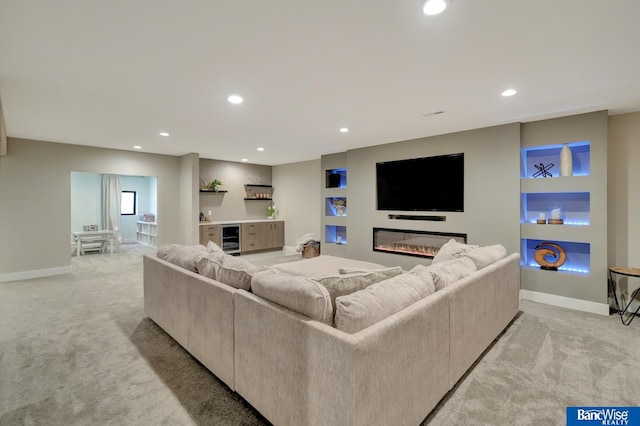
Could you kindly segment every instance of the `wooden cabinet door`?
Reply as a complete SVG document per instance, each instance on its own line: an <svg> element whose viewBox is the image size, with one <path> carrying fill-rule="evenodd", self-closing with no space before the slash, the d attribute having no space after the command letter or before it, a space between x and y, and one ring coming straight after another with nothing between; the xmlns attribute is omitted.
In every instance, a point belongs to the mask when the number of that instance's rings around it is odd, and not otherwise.
<svg viewBox="0 0 640 426"><path fill-rule="evenodd" d="M267 223L268 227L268 240L267 242L268 248L274 249L278 249L284 246L284 221L277 221L272 223Z"/></svg>
<svg viewBox="0 0 640 426"><path fill-rule="evenodd" d="M207 246L209 240L220 246L221 244L221 240L220 225L200 225L200 244Z"/></svg>

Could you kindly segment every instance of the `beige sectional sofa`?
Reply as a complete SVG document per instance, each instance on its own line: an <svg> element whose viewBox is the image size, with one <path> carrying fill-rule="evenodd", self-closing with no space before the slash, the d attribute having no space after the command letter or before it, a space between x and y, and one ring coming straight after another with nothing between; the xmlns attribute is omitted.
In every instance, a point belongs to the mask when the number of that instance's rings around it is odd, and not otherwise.
<svg viewBox="0 0 640 426"><path fill-rule="evenodd" d="M354 276L368 269L386 269L381 280L349 295L335 296L317 285L316 272L304 273L326 262L333 267L339 259L322 256L293 263L252 269L254 287L249 291L233 287L184 268L157 257L144 256L145 313L226 384L276 425L358 425L419 424L517 314L519 295L519 254L513 254L494 261L476 257L470 264L474 266L460 277L459 263L469 263L468 253L457 253L458 260L445 260L418 271L420 278L427 271L440 269L428 287L440 288L434 293L415 301L414 279L379 265L343 260L347 275ZM378 297L393 287L394 280L407 289L408 306L370 325L366 321L353 323L365 328L349 333L341 330L326 316L337 317L342 305L357 307L374 297L374 303L383 304ZM293 284L278 295L273 286L279 276ZM366 310L348 311L357 316Z"/></svg>

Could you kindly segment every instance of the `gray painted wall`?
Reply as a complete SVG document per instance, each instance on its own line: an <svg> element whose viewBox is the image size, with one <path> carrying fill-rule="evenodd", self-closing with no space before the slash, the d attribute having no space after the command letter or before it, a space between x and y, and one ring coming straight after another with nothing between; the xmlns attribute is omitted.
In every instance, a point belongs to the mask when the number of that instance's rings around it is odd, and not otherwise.
<svg viewBox="0 0 640 426"><path fill-rule="evenodd" d="M470 244L486 245L500 243L510 252L519 252L519 190L520 124L512 124L351 150L346 152L348 213L346 217L348 240L346 255L351 258L367 260L387 265L400 265L407 270L419 263L431 263L426 259L372 251L372 227L445 232L466 233ZM465 153L465 211L440 213L446 217L446 222L413 221L388 219L388 214L404 212L376 211L376 183L375 166L376 162L449 154L461 152ZM424 189L418 196L428 196L429 185L438 185L438 177L425 174ZM322 164L323 170L338 165L336 156L329 156ZM424 212L419 214L429 215L433 213Z"/></svg>
<svg viewBox="0 0 640 426"><path fill-rule="evenodd" d="M0 246L0 275L20 272L54 268L70 267L69 243L70 239L70 181L71 171L158 177L158 205L159 243L177 242L182 243L179 233L181 219L177 199L179 192L179 161L177 157L46 142L9 138L10 151L8 156L0 157L0 235L3 242Z"/></svg>
<svg viewBox="0 0 640 426"><path fill-rule="evenodd" d="M279 212L278 219L285 221L285 246L295 247L297 238L308 233L315 233L320 235L320 205L321 199L320 190L321 186L320 171L320 160L312 160L273 167L273 184L276 189L274 196L274 202Z"/></svg>
<svg viewBox="0 0 640 426"><path fill-rule="evenodd" d="M266 210L271 201L257 200L249 201L243 200L246 196L244 185L248 183L270 185L272 184L272 167L238 162L232 162L209 159L199 159L199 178L207 183L214 179L219 179L223 184L219 189L229 191L225 193L199 193L199 209L196 213L196 219L201 210L208 217L210 212L213 221L227 220L266 219ZM274 187L274 196L278 195L279 189Z"/></svg>
<svg viewBox="0 0 640 426"><path fill-rule="evenodd" d="M185 219L181 221L180 227L181 233L181 240L193 244L198 244L199 240L199 230L198 226L199 220L199 198L198 193L199 189L198 185L199 169L199 154L191 153L180 157L180 191L177 195L179 200L181 217Z"/></svg>

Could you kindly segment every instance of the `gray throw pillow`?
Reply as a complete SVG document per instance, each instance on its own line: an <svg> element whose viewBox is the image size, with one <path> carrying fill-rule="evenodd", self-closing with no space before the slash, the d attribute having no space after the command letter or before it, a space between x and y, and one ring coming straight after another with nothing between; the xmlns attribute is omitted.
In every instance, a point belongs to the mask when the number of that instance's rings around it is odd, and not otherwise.
<svg viewBox="0 0 640 426"><path fill-rule="evenodd" d="M198 245L194 246L188 246L176 244L164 244L158 248L156 255L159 258L193 272L197 272L197 267L196 265L198 260L207 253L206 248Z"/></svg>
<svg viewBox="0 0 640 426"><path fill-rule="evenodd" d="M469 251L478 247L477 245L470 245L458 242L454 239L451 239L443 245L439 250L437 254L433 257L432 264L437 263L449 260L462 257Z"/></svg>

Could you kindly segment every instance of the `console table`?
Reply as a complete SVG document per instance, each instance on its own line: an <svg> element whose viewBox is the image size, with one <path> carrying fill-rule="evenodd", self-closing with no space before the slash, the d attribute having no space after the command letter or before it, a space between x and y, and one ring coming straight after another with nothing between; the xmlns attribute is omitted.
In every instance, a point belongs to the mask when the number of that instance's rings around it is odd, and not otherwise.
<svg viewBox="0 0 640 426"><path fill-rule="evenodd" d="M110 254L113 254L113 246L115 234L115 231L109 230L101 230L97 231L71 231L74 237L76 242L76 253L79 258L81 251L83 242L87 243L108 240L110 247Z"/></svg>
<svg viewBox="0 0 640 426"><path fill-rule="evenodd" d="M609 267L609 281L613 295L616 309L624 326L628 326L638 313L640 310L640 303L638 308L625 319L624 315L627 313L632 302L634 301L640 290L639 286L631 295L627 304L622 309L622 299L619 304L616 291L617 283L613 275L619 275L640 278L640 268L616 267Z"/></svg>

